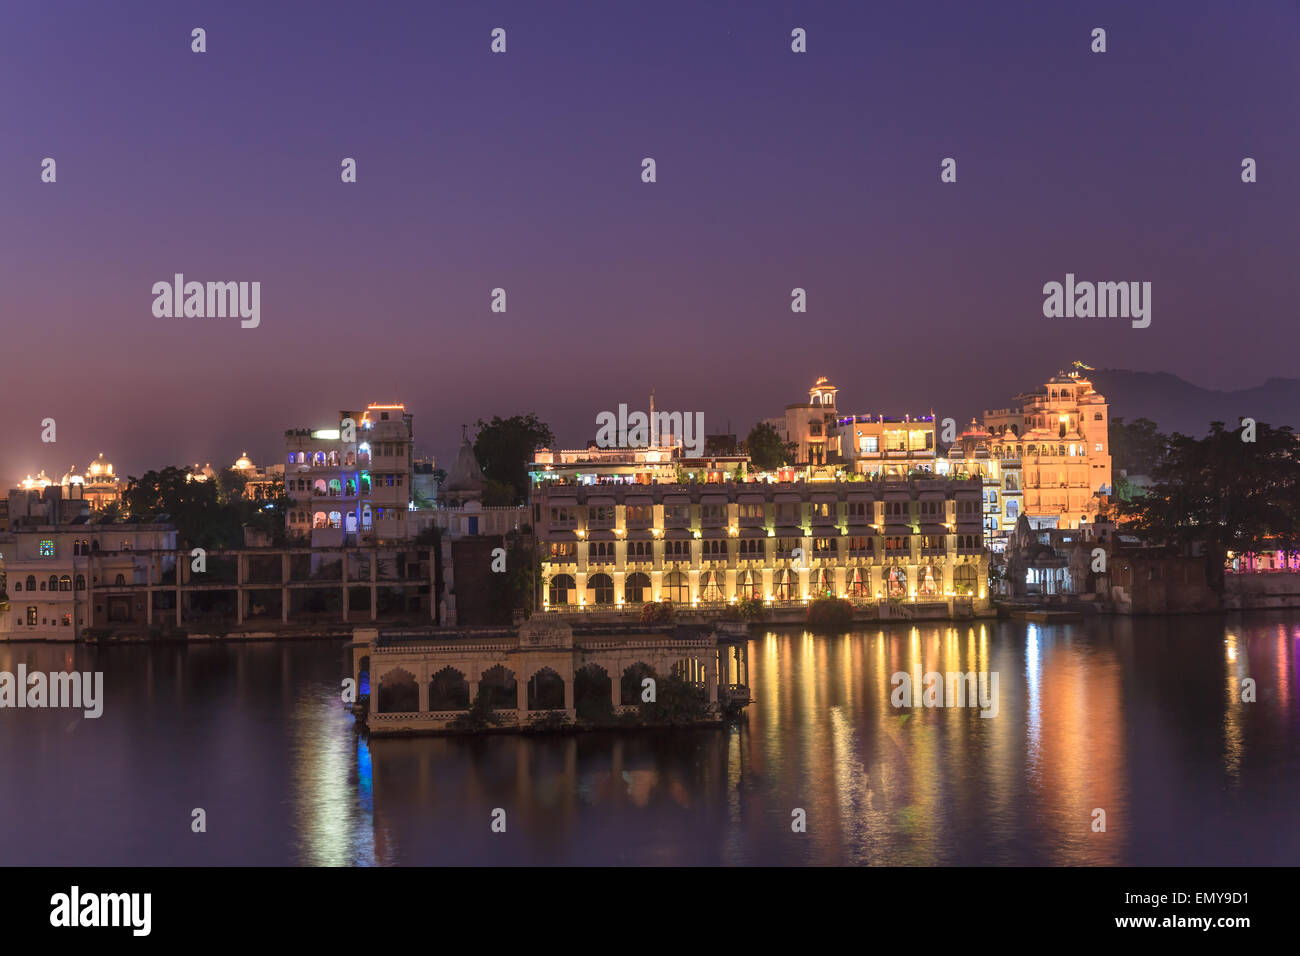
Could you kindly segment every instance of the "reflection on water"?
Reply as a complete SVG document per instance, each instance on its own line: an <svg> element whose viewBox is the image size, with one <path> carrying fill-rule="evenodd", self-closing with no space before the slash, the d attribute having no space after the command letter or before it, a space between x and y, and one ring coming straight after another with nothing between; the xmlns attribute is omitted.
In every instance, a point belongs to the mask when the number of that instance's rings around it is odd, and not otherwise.
<svg viewBox="0 0 1300 956"><path fill-rule="evenodd" d="M937 624L824 638L791 632L756 635L749 651L756 704L730 729L539 737L364 739L340 703L339 643L82 648L36 645L0 645L0 670L104 670L106 709L98 721L70 711L0 710L0 807L11 824L0 848L3 863L606 864L1159 864L1300 863L1300 841L1291 816L1300 775L1300 721L1294 685L1300 614L1276 613L1244 618L1147 618L1049 626L1017 623ZM997 672L996 717L980 717L980 707L923 707L921 677L930 672ZM892 706L893 676L903 671L916 682L911 709ZM207 811L208 832L190 833L191 810ZM807 833L790 828L795 809L806 811ZM496 808L505 810L506 832L491 832ZM1092 829L1098 809L1105 811L1105 832Z"/></svg>

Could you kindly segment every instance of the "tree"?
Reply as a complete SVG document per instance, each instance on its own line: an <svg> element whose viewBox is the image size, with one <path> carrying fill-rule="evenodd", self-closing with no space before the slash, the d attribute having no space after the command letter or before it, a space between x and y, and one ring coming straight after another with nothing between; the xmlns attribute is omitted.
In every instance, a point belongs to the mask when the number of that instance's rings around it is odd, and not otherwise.
<svg viewBox="0 0 1300 956"><path fill-rule="evenodd" d="M1242 427L1229 431L1222 422L1213 422L1206 438L1197 439L1175 433L1170 437L1167 454L1152 469L1156 484L1145 495L1118 503L1119 512L1133 530L1187 554L1202 548L1208 562L1207 575L1212 586L1221 591L1227 550L1243 553L1267 549L1293 550L1300 539L1300 445L1290 427L1273 428L1263 422L1255 425L1254 441L1244 441Z"/></svg>
<svg viewBox="0 0 1300 956"><path fill-rule="evenodd" d="M247 479L244 473L233 468L226 468L217 473L216 480L216 486L219 500L224 504L236 504L245 498L247 485Z"/></svg>
<svg viewBox="0 0 1300 956"><path fill-rule="evenodd" d="M491 507L510 506L516 503L516 492L514 487L508 483L489 478L485 478L482 490L481 502L484 507Z"/></svg>
<svg viewBox="0 0 1300 956"><path fill-rule="evenodd" d="M287 494L283 477L277 474L263 490L263 498L249 499L241 496L230 504L240 513L244 525L266 534L274 547L282 547L288 542L287 514L292 501Z"/></svg>
<svg viewBox="0 0 1300 956"><path fill-rule="evenodd" d="M122 499L129 513L136 518L156 518L164 514L177 529L179 542L186 547L197 546L208 548L235 547L243 544L242 516L238 507L220 503L215 481L190 481L186 469L169 466L159 471L149 471L139 478L130 476Z"/></svg>
<svg viewBox="0 0 1300 956"><path fill-rule="evenodd" d="M490 423L480 419L476 424L477 431L473 449L485 478L511 486L513 493L511 503L523 503L527 499L529 491L528 467L538 449L555 445L555 437L548 425L538 419L533 412L504 419L494 416Z"/></svg>
<svg viewBox="0 0 1300 956"><path fill-rule="evenodd" d="M1116 472L1124 471L1131 475L1152 475L1157 466L1168 453L1170 438L1158 431L1157 424L1146 418L1139 418L1131 423L1125 423L1121 416L1111 420L1109 428L1109 439L1113 466Z"/></svg>
<svg viewBox="0 0 1300 956"><path fill-rule="evenodd" d="M744 445L752 463L758 470L771 470L779 467L787 461L789 456L787 444L783 442L777 430L767 422L760 422L752 428L745 440Z"/></svg>

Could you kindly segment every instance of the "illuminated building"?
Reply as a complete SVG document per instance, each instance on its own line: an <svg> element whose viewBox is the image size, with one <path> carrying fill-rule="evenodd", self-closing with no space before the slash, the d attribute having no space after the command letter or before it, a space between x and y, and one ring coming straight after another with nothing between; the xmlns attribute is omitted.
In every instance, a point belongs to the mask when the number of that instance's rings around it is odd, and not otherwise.
<svg viewBox="0 0 1300 956"><path fill-rule="evenodd" d="M994 437L973 420L936 464L937 474L955 477L979 477L983 486L983 523L986 547L1001 552L1023 509L1023 496L1019 458L997 458L993 453Z"/></svg>
<svg viewBox="0 0 1300 956"><path fill-rule="evenodd" d="M120 480L114 473L114 466L105 459L102 452L90 464L83 475L72 468L57 482L49 478L43 470L34 478L29 475L19 483L20 489L27 491L39 491L52 486L58 486L64 489L64 497L70 499L74 497L86 501L92 511L101 511L108 506L121 503L122 487Z"/></svg>
<svg viewBox="0 0 1300 956"><path fill-rule="evenodd" d="M81 494L80 484L69 487L75 493L65 497L63 487L52 483L41 490L15 489L9 494L10 531L0 537L0 552L4 559L4 585L9 595L9 610L0 624L0 633L9 640L75 640L85 628L108 622L138 620L145 616L144 598L121 589L174 571L176 530L163 522L111 522L95 518Z"/></svg>
<svg viewBox="0 0 1300 956"><path fill-rule="evenodd" d="M869 604L891 599L909 602L943 602L954 596L970 597L976 608L986 607L987 554L982 545L980 482L922 478L914 481L742 482L629 485L538 484L533 488L532 517L541 555L543 586L538 604L545 610L628 610L650 601L665 601L709 609L755 598L778 605L798 604L827 594Z"/></svg>
<svg viewBox="0 0 1300 956"><path fill-rule="evenodd" d="M783 417L770 419L766 422L777 431L783 442L794 445L794 465L824 465L833 460L838 451L831 439L832 427L837 417L836 402L837 389L824 377L819 377L809 391L809 402L787 405Z"/></svg>
<svg viewBox="0 0 1300 956"><path fill-rule="evenodd" d="M1017 396L1019 407L985 411L983 425L993 436L992 450L995 458L1020 461L1025 513L1034 528L1075 528L1096 518L1111 490L1112 477L1108 433L1108 403L1077 370L1067 373L1061 370L1040 389Z"/></svg>
<svg viewBox="0 0 1300 956"><path fill-rule="evenodd" d="M859 474L890 479L905 479L914 471L934 472L936 461L935 424L933 414L929 416L896 418L866 415L840 417L833 424L832 434L840 458L847 468Z"/></svg>
<svg viewBox="0 0 1300 956"><path fill-rule="evenodd" d="M309 536L313 547L335 547L366 542L406 541L418 534L417 522L410 520L413 485L413 419L402 404L372 404L360 411L340 410L337 423L327 428L286 430L285 488L291 501L286 520L289 533Z"/></svg>
<svg viewBox="0 0 1300 956"><path fill-rule="evenodd" d="M598 448L593 445L585 449L557 450L543 448L536 452L529 473L533 484L548 482L588 484L622 483L635 484L674 483L680 479L710 482L721 482L749 472L749 459L747 455L685 457L682 446Z"/></svg>
<svg viewBox="0 0 1300 956"><path fill-rule="evenodd" d="M245 451L230 467L245 479L244 496L249 499L256 500L272 497L275 482L284 478L285 465L274 465L261 469L254 465Z"/></svg>

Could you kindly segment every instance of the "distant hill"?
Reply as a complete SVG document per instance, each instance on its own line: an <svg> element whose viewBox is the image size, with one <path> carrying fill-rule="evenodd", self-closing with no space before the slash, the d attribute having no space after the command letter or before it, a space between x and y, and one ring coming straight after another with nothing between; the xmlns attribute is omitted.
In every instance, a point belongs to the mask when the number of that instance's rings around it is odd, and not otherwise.
<svg viewBox="0 0 1300 956"><path fill-rule="evenodd" d="M1109 402L1111 416L1130 421L1144 417L1156 422L1162 432L1169 433L1175 431L1194 436L1204 435L1212 421L1222 421L1234 427L1240 417L1247 416L1274 426L1290 425L1300 431L1300 379L1271 377L1261 385L1237 391L1221 391L1202 388L1169 373L1155 373L1116 369L1100 369L1086 374Z"/></svg>

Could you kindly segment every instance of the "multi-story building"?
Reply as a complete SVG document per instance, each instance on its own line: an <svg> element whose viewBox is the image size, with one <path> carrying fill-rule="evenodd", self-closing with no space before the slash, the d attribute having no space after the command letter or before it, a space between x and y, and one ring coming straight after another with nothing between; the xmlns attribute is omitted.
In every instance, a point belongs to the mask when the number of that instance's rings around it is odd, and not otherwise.
<svg viewBox="0 0 1300 956"><path fill-rule="evenodd" d="M289 533L310 537L313 547L332 547L369 542L378 544L411 540L418 533L417 522L410 520L413 485L413 419L402 404L371 404L361 411L340 410L337 424L327 428L287 430L286 440L285 488L292 501L286 520Z"/></svg>
<svg viewBox="0 0 1300 956"><path fill-rule="evenodd" d="M840 459L846 467L860 474L891 479L905 479L915 471L934 472L937 458L934 415L896 418L882 416L860 415L839 417L832 425L832 437Z"/></svg>
<svg viewBox="0 0 1300 956"><path fill-rule="evenodd" d="M92 511L101 511L110 506L120 503L123 490L121 480L114 473L114 465L106 460L102 452L91 462L84 474L77 472L74 466L57 482L48 477L43 470L34 478L29 475L19 483L20 489L26 491L39 491L52 486L58 486L64 489L64 498L73 497L71 489L77 487L76 497L85 502Z"/></svg>
<svg viewBox="0 0 1300 956"><path fill-rule="evenodd" d="M1077 369L1071 372L1058 372L1042 388L1017 396L1018 407L984 411L984 426L994 437L992 447L995 458L1020 460L1025 513L1034 528L1076 528L1097 518L1111 492L1112 476L1108 434L1108 402Z"/></svg>
<svg viewBox="0 0 1300 956"><path fill-rule="evenodd" d="M231 467L233 471L239 473L244 479L244 496L252 500L259 500L272 497L275 483L283 480L286 466L280 464L270 465L263 469L256 466L244 451Z"/></svg>
<svg viewBox="0 0 1300 956"><path fill-rule="evenodd" d="M600 448L593 445L585 449L541 449L536 452L529 472L532 483L549 482L573 482L583 484L622 483L636 484L673 483L681 477L691 480L721 482L746 473L749 468L749 457L745 455L686 457L681 444L644 447L622 447Z"/></svg>
<svg viewBox="0 0 1300 956"><path fill-rule="evenodd" d="M1020 462L1017 458L998 458L993 453L994 437L973 420L936 464L936 472L941 475L955 477L979 477L983 486L983 521L985 544L992 551L1001 552L1023 509Z"/></svg>
<svg viewBox="0 0 1300 956"><path fill-rule="evenodd" d="M787 405L783 417L765 420L777 431L783 442L794 446L794 464L817 466L824 465L833 460L838 451L830 440L832 427L838 415L836 408L837 389L824 377L819 377L809 391L809 402Z"/></svg>
<svg viewBox="0 0 1300 956"><path fill-rule="evenodd" d="M542 564L541 610L625 609L655 600L706 608L755 599L775 604L799 604L828 594L864 603L889 599L931 602L961 595L986 608L987 554L982 545L982 483L968 480L923 479L910 481L743 482L591 486L567 484L535 485L531 508Z"/></svg>
<svg viewBox="0 0 1300 956"><path fill-rule="evenodd" d="M95 519L76 485L73 496L65 498L61 486L55 485L38 491L16 489L9 494L11 529L0 537L3 569L0 592L9 594L7 615L0 614L0 636L10 640L74 640L85 628L116 620L137 620L146 616L143 596L115 588L160 581L175 568L176 530L164 522L111 522Z"/></svg>

